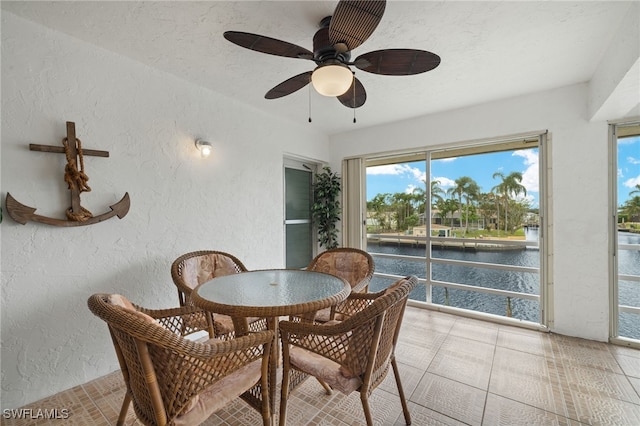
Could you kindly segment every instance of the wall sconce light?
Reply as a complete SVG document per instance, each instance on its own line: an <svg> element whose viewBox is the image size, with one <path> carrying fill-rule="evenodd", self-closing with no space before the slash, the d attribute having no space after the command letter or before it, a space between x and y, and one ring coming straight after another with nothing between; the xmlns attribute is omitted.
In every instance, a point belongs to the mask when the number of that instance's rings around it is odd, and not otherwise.
<svg viewBox="0 0 640 426"><path fill-rule="evenodd" d="M195 142L197 149L201 152L201 156L204 158L208 158L212 151L212 146L210 142L201 139L197 139Z"/></svg>

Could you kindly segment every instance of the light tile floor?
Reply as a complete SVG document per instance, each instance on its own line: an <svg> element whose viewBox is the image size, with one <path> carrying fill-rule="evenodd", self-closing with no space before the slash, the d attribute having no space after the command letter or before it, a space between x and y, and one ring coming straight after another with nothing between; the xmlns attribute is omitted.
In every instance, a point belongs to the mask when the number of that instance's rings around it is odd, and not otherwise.
<svg viewBox="0 0 640 426"><path fill-rule="evenodd" d="M396 354L414 425L597 425L640 426L640 350L469 319L457 316L408 307L405 316ZM124 391L121 375L117 372L26 406L32 409L68 409L69 419L44 421L3 419L1 424L12 425L64 424L69 425L115 425ZM337 392L328 397L317 382L312 378L296 389L290 398L288 408L288 425L364 425L359 394L345 396ZM371 395L371 405L376 425L403 425L404 421L393 375L388 373L387 380ZM261 423L258 413L239 401L208 418L204 425L257 425ZM127 425L139 424L130 408Z"/></svg>

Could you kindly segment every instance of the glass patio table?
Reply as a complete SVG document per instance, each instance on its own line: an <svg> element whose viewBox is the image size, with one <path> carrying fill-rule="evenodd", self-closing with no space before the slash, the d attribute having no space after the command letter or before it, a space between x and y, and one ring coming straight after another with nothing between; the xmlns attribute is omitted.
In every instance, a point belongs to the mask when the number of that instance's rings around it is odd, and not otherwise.
<svg viewBox="0 0 640 426"><path fill-rule="evenodd" d="M269 379L269 395L272 408L275 401L276 373L279 357L278 318L282 316L296 316L308 321L312 321L317 311L334 305L346 299L351 291L351 287L346 280L332 275L319 272L299 270L275 269L244 272L217 277L196 287L192 296L193 304L205 310L230 316L233 320L236 335L242 335L250 332L246 318L251 317L265 318L269 329L276 333L276 340L272 346Z"/></svg>

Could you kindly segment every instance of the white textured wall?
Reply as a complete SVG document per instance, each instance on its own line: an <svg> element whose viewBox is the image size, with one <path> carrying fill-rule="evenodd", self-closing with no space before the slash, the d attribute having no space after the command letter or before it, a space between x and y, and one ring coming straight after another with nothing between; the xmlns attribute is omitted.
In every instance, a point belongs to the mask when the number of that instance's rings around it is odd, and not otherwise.
<svg viewBox="0 0 640 426"><path fill-rule="evenodd" d="M553 266L555 324L551 327L553 332L602 341L608 340L609 309L608 270L608 179L607 122L589 122L587 112L587 85L582 84L536 94L418 118L384 126L366 129L332 137L331 144L332 163L335 168L344 157L394 150L425 147L548 129L552 138L551 167L553 171L551 186L553 197Z"/></svg>
<svg viewBox="0 0 640 426"><path fill-rule="evenodd" d="M284 151L319 160L328 160L327 137L312 132L308 126L284 123L184 81L2 12L2 105L1 162L2 205L8 191L20 202L38 209L37 213L62 218L69 203L69 193L63 181L64 155L28 151L28 143L57 145L65 135L65 121L73 121L84 147L110 151L110 158L84 157L92 192L82 194L82 205L98 215L129 191L132 209L122 221L116 218L92 226L61 228L33 223L18 225L5 213L1 228L2 253L1 264L2 310L1 314L2 408L14 408L101 376L119 368L105 324L88 312L86 300L94 292L120 292L134 301L153 307L177 306L177 296L168 270L173 259L186 252L201 249L219 249L234 253L250 268L283 267L282 159ZM214 142L213 159L202 160L192 142L198 135Z"/></svg>

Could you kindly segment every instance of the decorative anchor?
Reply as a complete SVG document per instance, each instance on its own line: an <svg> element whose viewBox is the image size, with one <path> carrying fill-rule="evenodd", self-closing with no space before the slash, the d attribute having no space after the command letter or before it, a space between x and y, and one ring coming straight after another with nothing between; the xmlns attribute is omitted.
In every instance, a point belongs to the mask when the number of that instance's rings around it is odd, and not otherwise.
<svg viewBox="0 0 640 426"><path fill-rule="evenodd" d="M57 146L30 144L29 148L33 151L65 153L67 160L64 179L71 193L71 207L66 211L67 219L57 219L35 214L36 209L20 203L7 192L6 207L9 214L15 221L24 225L29 221L33 221L55 226L83 226L98 223L117 215L121 219L128 213L130 206L129 194L127 192L120 201L110 207L111 211L95 216L80 204L80 192L88 192L92 189L87 185L88 177L84 172L84 166L83 155L109 157L109 151L83 150L81 141L76 138L74 122L66 122L67 137L62 140L63 147Z"/></svg>

